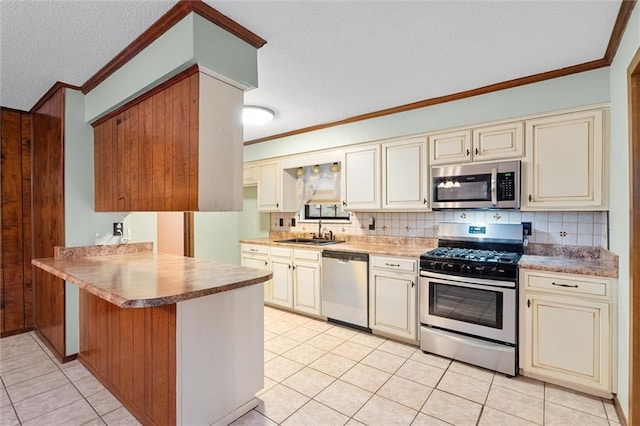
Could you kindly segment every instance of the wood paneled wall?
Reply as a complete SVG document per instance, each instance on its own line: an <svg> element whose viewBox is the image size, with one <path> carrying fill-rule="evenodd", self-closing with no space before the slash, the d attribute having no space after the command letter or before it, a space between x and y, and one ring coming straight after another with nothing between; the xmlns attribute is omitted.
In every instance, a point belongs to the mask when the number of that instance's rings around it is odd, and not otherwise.
<svg viewBox="0 0 640 426"><path fill-rule="evenodd" d="M83 290L80 290L80 317L81 327L79 359L143 424L172 425L176 423L176 304L158 307L122 309Z"/></svg>
<svg viewBox="0 0 640 426"><path fill-rule="evenodd" d="M131 106L112 117L95 125L94 130L95 199L95 211L192 211L198 209L198 163L199 75L192 72L171 85L133 101Z"/></svg>
<svg viewBox="0 0 640 426"><path fill-rule="evenodd" d="M33 133L32 154L33 180L32 193L33 258L54 257L53 247L65 245L64 218L64 87L55 91L32 112ZM40 335L44 337L57 357L62 360L65 355L65 298L64 281L42 270L33 268L34 297L34 316L35 326Z"/></svg>
<svg viewBox="0 0 640 426"><path fill-rule="evenodd" d="M31 117L28 113L3 108L0 112L1 118L1 147L2 157L0 170L1 228L0 236L1 276L2 287L0 291L0 335L4 336L17 333L31 329L33 325L32 294L32 272L31 261L32 257L31 234Z"/></svg>

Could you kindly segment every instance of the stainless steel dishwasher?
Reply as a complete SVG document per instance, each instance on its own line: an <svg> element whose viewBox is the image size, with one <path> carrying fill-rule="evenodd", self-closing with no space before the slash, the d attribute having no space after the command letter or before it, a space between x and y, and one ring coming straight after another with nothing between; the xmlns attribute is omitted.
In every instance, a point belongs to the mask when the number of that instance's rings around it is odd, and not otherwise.
<svg viewBox="0 0 640 426"><path fill-rule="evenodd" d="M368 330L368 254L324 250L322 254L322 315L327 317L331 321Z"/></svg>

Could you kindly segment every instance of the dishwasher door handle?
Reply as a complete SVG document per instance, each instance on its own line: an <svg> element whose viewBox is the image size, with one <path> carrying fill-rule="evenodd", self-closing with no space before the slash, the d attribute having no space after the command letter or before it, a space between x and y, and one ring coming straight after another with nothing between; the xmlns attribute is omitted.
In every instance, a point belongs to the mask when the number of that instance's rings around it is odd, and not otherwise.
<svg viewBox="0 0 640 426"><path fill-rule="evenodd" d="M343 264L348 264L349 262L349 260L347 259L337 259L337 262Z"/></svg>

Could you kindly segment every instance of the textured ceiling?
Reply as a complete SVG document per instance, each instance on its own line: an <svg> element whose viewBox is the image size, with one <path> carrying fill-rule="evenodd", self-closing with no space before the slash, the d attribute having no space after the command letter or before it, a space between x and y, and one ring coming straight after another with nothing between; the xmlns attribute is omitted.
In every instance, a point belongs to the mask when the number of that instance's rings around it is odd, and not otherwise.
<svg viewBox="0 0 640 426"><path fill-rule="evenodd" d="M603 58L620 5L620 0L584 1L301 1L205 1L209 4L268 41L259 51L259 88L245 94L245 103L266 106L276 111L276 119L264 127L245 127L245 141L483 86ZM27 110L57 81L80 86L173 5L174 1L24 1L0 0L0 105Z"/></svg>

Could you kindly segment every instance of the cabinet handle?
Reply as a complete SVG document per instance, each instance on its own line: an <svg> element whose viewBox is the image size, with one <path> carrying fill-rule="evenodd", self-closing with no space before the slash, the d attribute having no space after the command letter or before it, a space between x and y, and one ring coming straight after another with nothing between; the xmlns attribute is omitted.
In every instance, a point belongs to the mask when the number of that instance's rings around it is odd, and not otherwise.
<svg viewBox="0 0 640 426"><path fill-rule="evenodd" d="M385 262L386 267L387 266L394 267L400 267L400 264L394 264Z"/></svg>
<svg viewBox="0 0 640 426"><path fill-rule="evenodd" d="M532 196L533 195L529 194L528 199L529 202L533 201L532 200Z"/></svg>
<svg viewBox="0 0 640 426"><path fill-rule="evenodd" d="M556 286L572 288L578 288L579 286L580 285L575 285L560 283L552 282L552 285Z"/></svg>
<svg viewBox="0 0 640 426"><path fill-rule="evenodd" d="M251 248L250 251L252 252L256 252L259 250L257 249Z"/></svg>
<svg viewBox="0 0 640 426"><path fill-rule="evenodd" d="M344 201L342 201L342 206L345 207L346 207L346 202Z"/></svg>
<svg viewBox="0 0 640 426"><path fill-rule="evenodd" d="M479 151L477 147L475 149L475 155L479 155Z"/></svg>
<svg viewBox="0 0 640 426"><path fill-rule="evenodd" d="M468 148L466 151L466 156L469 156L470 155L470 151Z"/></svg>
<svg viewBox="0 0 640 426"><path fill-rule="evenodd" d="M423 200L423 204L427 204L427 201L425 197Z"/></svg>
<svg viewBox="0 0 640 426"><path fill-rule="evenodd" d="M265 261L265 266L268 266L268 261L265 260L264 263Z"/></svg>
<svg viewBox="0 0 640 426"><path fill-rule="evenodd" d="M414 288L415 286L415 282L413 281L411 281L411 287Z"/></svg>
<svg viewBox="0 0 640 426"><path fill-rule="evenodd" d="M294 271L296 268L295 264L292 268Z"/></svg>
<svg viewBox="0 0 640 426"><path fill-rule="evenodd" d="M292 265L289 264L288 267L288 269L292 270L290 269L292 269Z"/></svg>
<svg viewBox="0 0 640 426"><path fill-rule="evenodd" d="M279 203L276 203L276 208L279 208Z"/></svg>
<svg viewBox="0 0 640 426"><path fill-rule="evenodd" d="M531 304L530 300L528 298L527 303L527 307L530 308Z"/></svg>

